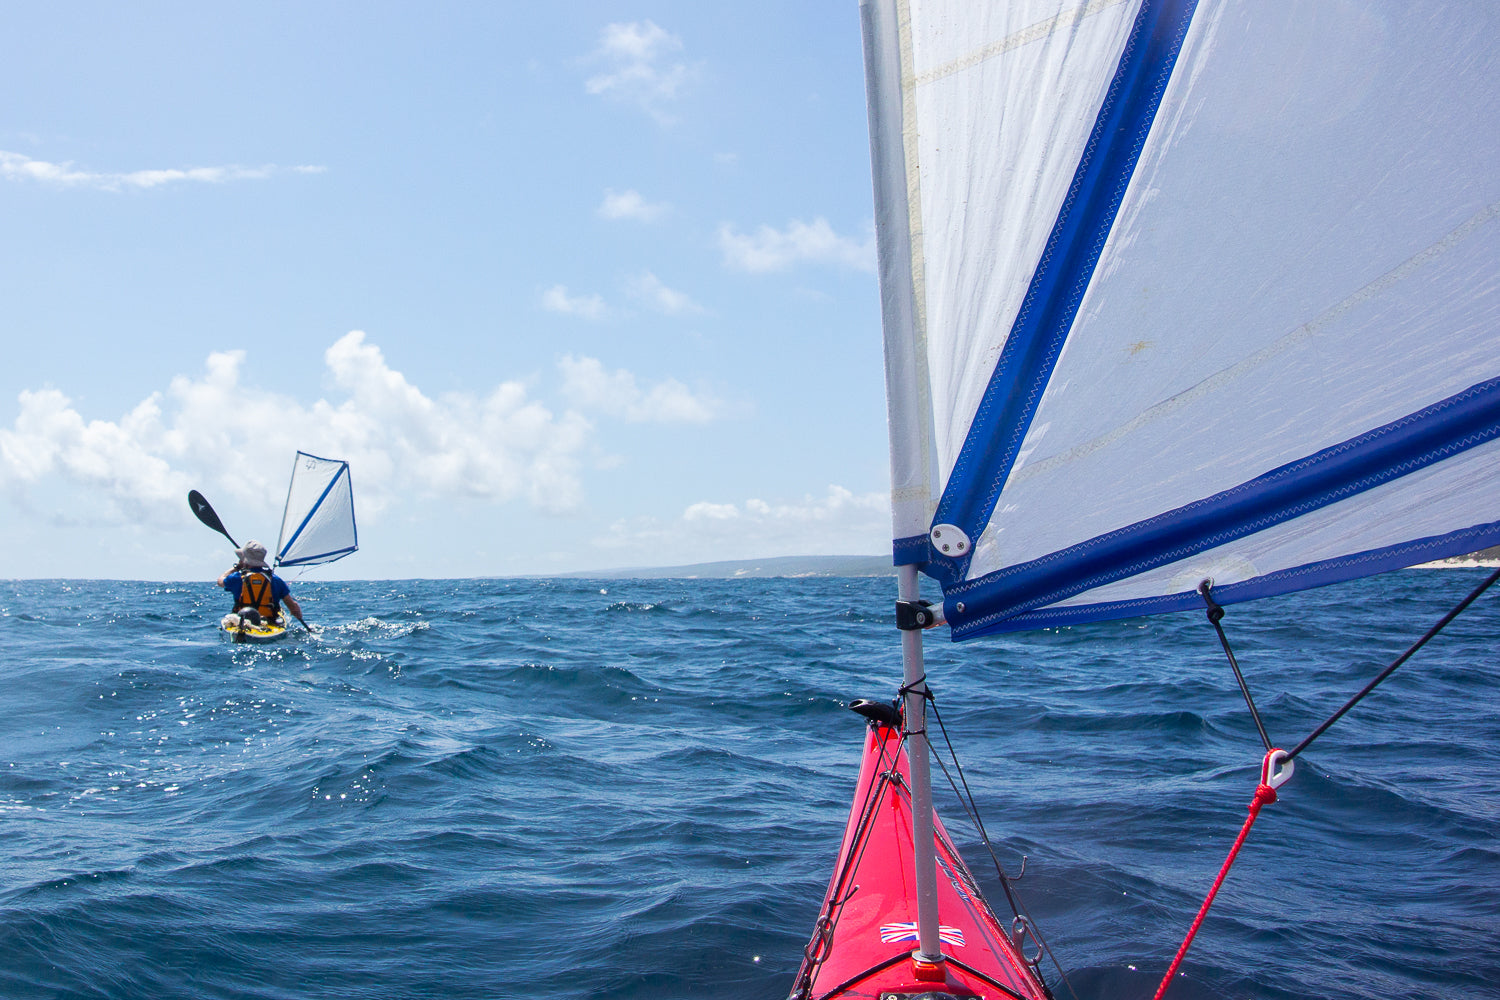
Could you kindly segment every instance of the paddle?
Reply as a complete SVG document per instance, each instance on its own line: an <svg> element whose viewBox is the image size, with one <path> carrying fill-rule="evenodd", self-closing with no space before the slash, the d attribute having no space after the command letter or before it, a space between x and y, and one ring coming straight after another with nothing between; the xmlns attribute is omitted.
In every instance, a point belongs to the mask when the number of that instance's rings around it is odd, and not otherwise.
<svg viewBox="0 0 1500 1000"><path fill-rule="evenodd" d="M221 520L205 497L196 490L191 490L188 495L188 501L191 509L196 517L209 528L224 535L238 551L238 544L224 527ZM234 642L245 642L245 634L243 628L238 628L233 631Z"/></svg>
<svg viewBox="0 0 1500 1000"><path fill-rule="evenodd" d="M215 531L222 534L238 549L238 544L224 527L220 519L208 501L197 490L191 490L188 496L188 501L195 516L205 525Z"/></svg>
<svg viewBox="0 0 1500 1000"><path fill-rule="evenodd" d="M191 490L188 496L189 505L195 515L203 524L226 537L238 551L239 545L227 531L211 505L199 491ZM311 626L304 620L299 610L291 613L307 632L312 633Z"/></svg>

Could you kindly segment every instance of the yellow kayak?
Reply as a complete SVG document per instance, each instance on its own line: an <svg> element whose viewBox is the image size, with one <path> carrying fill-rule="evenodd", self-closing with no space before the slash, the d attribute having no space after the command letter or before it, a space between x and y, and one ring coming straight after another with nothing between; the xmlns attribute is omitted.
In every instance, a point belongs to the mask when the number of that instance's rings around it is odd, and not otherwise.
<svg viewBox="0 0 1500 1000"><path fill-rule="evenodd" d="M286 628L280 624L267 623L255 624L241 619L236 615L226 615L221 622L221 630L235 642L268 643L280 638L286 633Z"/></svg>

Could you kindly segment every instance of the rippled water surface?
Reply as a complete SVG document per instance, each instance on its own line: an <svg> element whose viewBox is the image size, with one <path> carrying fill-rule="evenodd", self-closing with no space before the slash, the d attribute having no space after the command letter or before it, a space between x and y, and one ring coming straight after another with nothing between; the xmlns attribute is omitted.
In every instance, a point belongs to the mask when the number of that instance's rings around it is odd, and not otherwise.
<svg viewBox="0 0 1500 1000"><path fill-rule="evenodd" d="M473 580L295 584L315 632L265 647L230 646L213 630L224 596L207 583L0 582L0 997L778 998L786 995L832 868L855 775L862 722L841 706L852 697L891 698L900 673L889 578L711 581ZM1149 998L1240 826L1255 783L1261 745L1209 624L1191 614L927 647L937 702L1002 861L1027 870L1018 887L1081 998ZM1500 594L1492 592L1305 754L1279 802L1266 808L1169 997L1500 997ZM1474 571L1412 571L1229 611L1226 624L1274 741L1295 744L1483 577ZM938 805L984 885L987 857L950 797Z"/></svg>

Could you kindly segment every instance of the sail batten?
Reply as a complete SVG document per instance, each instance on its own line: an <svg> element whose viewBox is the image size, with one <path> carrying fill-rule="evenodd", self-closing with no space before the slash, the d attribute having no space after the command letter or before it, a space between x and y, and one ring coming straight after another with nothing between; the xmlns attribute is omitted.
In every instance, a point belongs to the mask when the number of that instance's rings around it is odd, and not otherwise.
<svg viewBox="0 0 1500 1000"><path fill-rule="evenodd" d="M1374 2L1341 13L1311 0L1266 4L1229 0L1068 3L869 0L905 32L894 95L870 85L892 437L894 556L940 580L955 637L1054 620L1082 621L1195 600L1193 574L1217 568L1226 585L1259 596L1484 547L1500 509L1499 412L1492 403L1500 365L1500 175L1491 165L1500 141L1500 60L1486 40L1500 29L1500 9ZM976 543L953 561L933 550L927 531L951 523Z"/></svg>

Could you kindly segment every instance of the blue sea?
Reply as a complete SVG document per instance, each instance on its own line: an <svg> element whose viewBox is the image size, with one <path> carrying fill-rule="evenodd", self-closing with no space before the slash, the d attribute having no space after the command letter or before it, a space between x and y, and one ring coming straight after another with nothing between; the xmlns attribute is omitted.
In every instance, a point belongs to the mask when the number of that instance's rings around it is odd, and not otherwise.
<svg viewBox="0 0 1500 1000"><path fill-rule="evenodd" d="M6 581L0 591L0 998L779 998L789 989L833 865L855 777L863 724L845 702L893 696L900 672L891 579L316 581L293 581L314 632L263 647L229 645L214 630L225 598L210 582ZM1058 998L1149 998L1246 816L1263 751L1211 626L1198 612L951 644L929 632L928 669L940 712L1003 864L1026 872L1017 887L1067 974L1047 973ZM1491 592L1307 752L1277 803L1266 807L1169 995L1178 999L1500 997L1500 592ZM1480 570L1412 571L1229 610L1225 624L1274 741L1289 748L1482 579ZM938 773L939 809L982 883L1003 907L988 857Z"/></svg>

